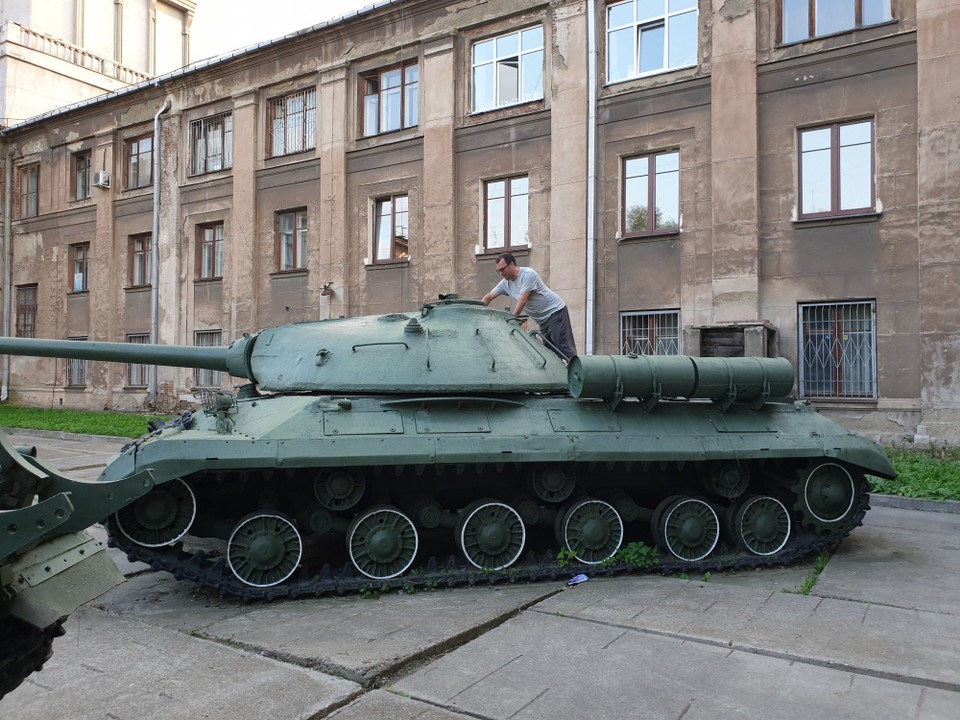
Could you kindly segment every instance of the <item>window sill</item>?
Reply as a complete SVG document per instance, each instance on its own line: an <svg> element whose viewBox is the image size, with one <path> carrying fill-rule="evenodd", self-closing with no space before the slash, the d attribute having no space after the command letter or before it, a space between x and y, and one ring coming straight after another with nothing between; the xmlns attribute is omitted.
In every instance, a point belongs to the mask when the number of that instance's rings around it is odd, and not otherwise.
<svg viewBox="0 0 960 720"><path fill-rule="evenodd" d="M71 297L80 296L84 296L89 295L89 288L84 290L74 291L67 291L67 295Z"/></svg>
<svg viewBox="0 0 960 720"><path fill-rule="evenodd" d="M493 249L486 249L479 245L475 246L475 255L478 259L489 258L495 258L503 253L510 253L518 257L523 257L528 256L531 249L529 245L508 247Z"/></svg>
<svg viewBox="0 0 960 720"><path fill-rule="evenodd" d="M819 41L853 33L859 31L881 28L886 26L897 25L900 21L896 18L879 23L867 25L841 30L833 33L821 35L812 35L801 39L778 43L776 46L778 49L791 47L814 41Z"/></svg>
<svg viewBox="0 0 960 720"><path fill-rule="evenodd" d="M147 384L142 386L123 386L122 391L125 392L147 392L148 388Z"/></svg>
<svg viewBox="0 0 960 720"><path fill-rule="evenodd" d="M195 278L194 283L195 285L198 284L202 285L207 284L222 284L223 280L222 276L216 276L218 277L200 278Z"/></svg>
<svg viewBox="0 0 960 720"><path fill-rule="evenodd" d="M151 289L151 285L137 285L133 286L128 286L124 288L125 292L133 292L131 293L146 292Z"/></svg>
<svg viewBox="0 0 960 720"><path fill-rule="evenodd" d="M638 234L629 234L623 235L617 238L618 243L631 242L654 241L679 237L681 233L679 228L674 229L658 231L652 233Z"/></svg>
<svg viewBox="0 0 960 720"><path fill-rule="evenodd" d="M852 397L848 398L802 397L800 399L809 403L815 407L819 408L834 409L873 407L878 405L878 398L858 398Z"/></svg>
<svg viewBox="0 0 960 720"><path fill-rule="evenodd" d="M395 268L404 268L410 266L412 260L411 256L406 258L392 261L369 262L366 258L364 264L366 270L373 270Z"/></svg>
<svg viewBox="0 0 960 720"><path fill-rule="evenodd" d="M869 211L862 213L856 213L807 218L800 218L792 220L793 224L799 228L822 227L870 222L875 222L879 220L882 215L882 211Z"/></svg>
<svg viewBox="0 0 960 720"><path fill-rule="evenodd" d="M309 272L307 268L296 268L294 269L274 271L270 273L270 277L283 277L285 278L303 276L307 276Z"/></svg>
<svg viewBox="0 0 960 720"><path fill-rule="evenodd" d="M70 393L80 393L86 391L86 385L68 385L64 387L64 391Z"/></svg>
<svg viewBox="0 0 960 720"><path fill-rule="evenodd" d="M610 87L624 83L656 77L679 71L698 67L698 62L688 64L674 67L660 69L624 78L620 78L615 80L609 80L604 83L604 88Z"/></svg>
<svg viewBox="0 0 960 720"><path fill-rule="evenodd" d="M214 179L219 179L225 177L229 177L232 173L232 166L218 170L207 171L202 173L187 175L186 180L187 183L194 183Z"/></svg>

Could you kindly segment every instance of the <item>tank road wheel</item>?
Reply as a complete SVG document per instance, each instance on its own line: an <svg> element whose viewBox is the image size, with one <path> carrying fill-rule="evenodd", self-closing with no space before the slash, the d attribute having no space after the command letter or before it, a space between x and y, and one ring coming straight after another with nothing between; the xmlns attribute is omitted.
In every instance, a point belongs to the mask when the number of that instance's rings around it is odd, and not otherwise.
<svg viewBox="0 0 960 720"><path fill-rule="evenodd" d="M178 478L166 483L155 486L152 490L132 504L116 512L114 517L120 532L132 542L145 547L158 547L173 544L187 533L195 518L197 506L195 497L189 485L183 479Z"/></svg>
<svg viewBox="0 0 960 720"><path fill-rule="evenodd" d="M803 523L822 532L827 532L849 518L854 508L857 495L857 487L854 479L844 467L836 463L821 463L812 469L801 471L801 480L796 487L797 500L796 507L803 515Z"/></svg>
<svg viewBox="0 0 960 720"><path fill-rule="evenodd" d="M469 563L480 569L497 570L508 567L519 558L525 545L526 533L525 526L518 512L508 505L492 499L474 501L462 511L455 533L455 541Z"/></svg>
<svg viewBox="0 0 960 720"><path fill-rule="evenodd" d="M748 496L741 505L734 516L733 532L740 543L751 553L761 556L771 556L780 551L786 544L789 539L791 530L791 522L788 510L779 500L770 496Z"/></svg>
<svg viewBox="0 0 960 720"><path fill-rule="evenodd" d="M397 508L386 505L371 507L352 521L346 535L347 547L351 561L358 571L368 577L379 580L389 579L399 576L411 566L418 550L419 540L417 531L411 519Z"/></svg>
<svg viewBox="0 0 960 720"><path fill-rule="evenodd" d="M701 560L709 555L717 545L719 539L720 525L717 514L709 504L700 499L688 497L667 498L655 512L654 536L669 552L679 559L692 562Z"/></svg>
<svg viewBox="0 0 960 720"><path fill-rule="evenodd" d="M562 514L562 518L557 528L557 542L572 552L578 561L587 564L598 564L613 556L620 547L623 537L623 522L617 510L606 502L591 497L573 502Z"/></svg>
<svg viewBox="0 0 960 720"><path fill-rule="evenodd" d="M233 530L227 542L227 562L232 572L241 582L254 587L270 587L283 582L291 576L299 564L302 555L303 543L299 532L291 520L280 514L269 512L255 512L242 519Z"/></svg>
<svg viewBox="0 0 960 720"><path fill-rule="evenodd" d="M365 492L365 479L361 473L352 473L342 470L337 470L330 473L321 473L314 479L314 495L324 508L333 511L340 511L352 508L359 502Z"/></svg>
<svg viewBox="0 0 960 720"><path fill-rule="evenodd" d="M530 477L530 488L536 497L547 503L560 503L570 497L575 487L576 478L574 473L560 465L548 465L534 468Z"/></svg>

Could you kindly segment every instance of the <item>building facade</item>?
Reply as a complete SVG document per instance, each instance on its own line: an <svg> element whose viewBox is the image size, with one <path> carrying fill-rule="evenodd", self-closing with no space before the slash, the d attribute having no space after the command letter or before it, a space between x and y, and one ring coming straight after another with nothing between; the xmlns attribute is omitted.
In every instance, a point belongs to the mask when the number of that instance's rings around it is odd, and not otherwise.
<svg viewBox="0 0 960 720"><path fill-rule="evenodd" d="M159 300L158 340L164 344L227 344L241 334L276 324L410 310L446 291L479 298L496 283L495 256L505 249L538 270L570 306L580 352L787 356L798 369L797 393L863 432L887 438L957 441L960 415L960 312L951 293L960 269L957 147L960 143L958 53L947 29L960 22L960 0L798 0L440 1L396 0L342 20L9 128L0 135L10 181L5 246L9 335L140 342L149 338L151 293ZM13 358L4 390L16 401L91 407L132 407L145 400L145 367ZM232 384L212 372L160 369L160 399L173 404L190 401L192 388ZM154 155L159 162L159 233L153 232ZM151 278L149 259L155 239L159 253L158 279Z"/></svg>

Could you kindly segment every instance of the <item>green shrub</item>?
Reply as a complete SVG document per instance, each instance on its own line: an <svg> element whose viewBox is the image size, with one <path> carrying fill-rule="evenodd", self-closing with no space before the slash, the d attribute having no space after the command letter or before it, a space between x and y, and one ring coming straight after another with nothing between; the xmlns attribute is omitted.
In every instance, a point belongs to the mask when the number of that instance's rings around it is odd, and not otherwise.
<svg viewBox="0 0 960 720"><path fill-rule="evenodd" d="M889 480L873 477L869 478L873 492L915 498L960 500L960 448L938 448L910 449L888 448L887 452L898 474L897 479Z"/></svg>

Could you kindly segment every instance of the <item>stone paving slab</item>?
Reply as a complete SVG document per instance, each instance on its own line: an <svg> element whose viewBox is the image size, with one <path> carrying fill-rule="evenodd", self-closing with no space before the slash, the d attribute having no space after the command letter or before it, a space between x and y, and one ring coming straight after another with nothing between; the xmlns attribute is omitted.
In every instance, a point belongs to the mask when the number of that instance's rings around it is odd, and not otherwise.
<svg viewBox="0 0 960 720"><path fill-rule="evenodd" d="M330 720L476 720L476 716L469 716L453 712L406 697L381 690L374 690L330 715Z"/></svg>
<svg viewBox="0 0 960 720"><path fill-rule="evenodd" d="M58 717L73 720L168 720L172 718L228 718L232 720L261 720L268 718L307 720L328 709L353 700L362 690L353 682L222 645L88 608L76 612L67 623L68 634L55 642L55 654L41 673L32 675L20 688L3 700L3 716L23 720L51 720Z"/></svg>
<svg viewBox="0 0 960 720"><path fill-rule="evenodd" d="M522 720L565 718L661 719L774 718L781 720L832 718L956 720L956 693L829 669L814 665L676 637L666 637L625 627L550 613L543 611L527 612L394 684L392 690L435 706L484 718ZM555 607L567 593L542 605Z"/></svg>

